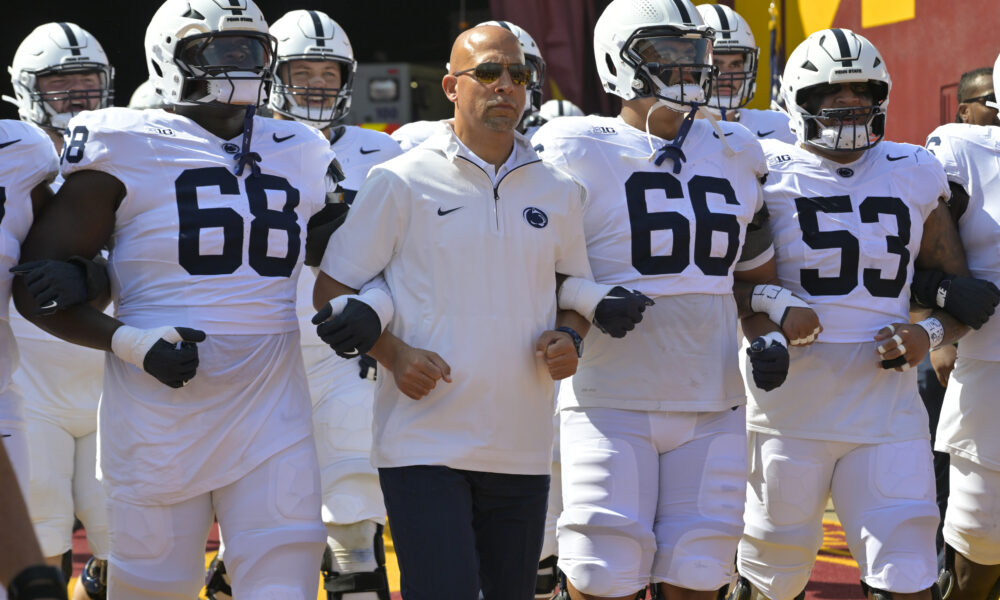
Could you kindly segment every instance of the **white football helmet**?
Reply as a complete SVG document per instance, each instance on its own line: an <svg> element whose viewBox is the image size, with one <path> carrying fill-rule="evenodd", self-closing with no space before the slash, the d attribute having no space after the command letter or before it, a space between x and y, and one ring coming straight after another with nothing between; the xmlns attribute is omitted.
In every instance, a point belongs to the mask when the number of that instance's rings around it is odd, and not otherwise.
<svg viewBox="0 0 1000 600"><path fill-rule="evenodd" d="M744 61L743 71L724 73L720 71L716 74L715 93L709 101L709 106L721 110L731 110L745 107L754 97L759 60L759 49L756 44L752 31L744 18L728 6L717 4L704 4L697 7L706 24L715 30L713 52L715 57L724 54L742 54ZM730 94L720 95L721 88L732 90Z"/></svg>
<svg viewBox="0 0 1000 600"><path fill-rule="evenodd" d="M998 98L997 102L986 101L986 105L989 107L1000 110L1000 85L1000 56L998 56L993 68L993 77L994 95Z"/></svg>
<svg viewBox="0 0 1000 600"><path fill-rule="evenodd" d="M156 91L150 82L146 80L136 88L131 96L128 104L128 108L139 110L158 108L163 107L163 100Z"/></svg>
<svg viewBox="0 0 1000 600"><path fill-rule="evenodd" d="M476 26L490 25L502 27L512 32L518 39L527 64L533 69L532 80L527 84L528 97L529 101L525 111L526 117L536 112L540 109L546 72L546 64L534 39L521 27L508 21L493 20L480 23Z"/></svg>
<svg viewBox="0 0 1000 600"><path fill-rule="evenodd" d="M275 112L318 128L323 129L344 117L350 110L352 90L357 63L348 37L342 27L323 12L312 10L296 10L288 13L272 24L270 32L277 40L277 58L274 83L269 105ZM317 88L293 86L282 71L284 66L294 60L331 61L340 65L341 85L339 89ZM316 102L317 106L309 106L310 99Z"/></svg>
<svg viewBox="0 0 1000 600"><path fill-rule="evenodd" d="M567 100L557 100L553 99L546 102L542 105L539 111L539 116L546 122L556 118L570 116L584 116L583 111L573 103Z"/></svg>
<svg viewBox="0 0 1000 600"><path fill-rule="evenodd" d="M153 17L147 29L144 43L151 84L169 105L218 104L258 105L264 102L272 76L276 42L269 33L264 16L252 0L166 0Z"/></svg>
<svg viewBox="0 0 1000 600"><path fill-rule="evenodd" d="M650 97L660 98L670 108L680 111L690 110L692 104L703 104L710 95L715 70L712 62L713 32L689 0L613 0L598 19L594 33L594 48L597 69L605 90L626 100Z"/></svg>
<svg viewBox="0 0 1000 600"><path fill-rule="evenodd" d="M17 105L21 119L45 128L64 129L73 115L83 109L69 106L67 111L57 112L49 103L68 99L79 105L80 100L95 109L110 106L113 101L113 82L114 72L103 49L94 36L76 24L64 22L55 22L42 25L33 30L22 42L15 53L12 66L8 69L11 76L15 98L5 96L4 100ZM74 73L95 71L100 80L98 89L40 92L37 78L49 75Z"/></svg>
<svg viewBox="0 0 1000 600"><path fill-rule="evenodd" d="M799 45L788 58L782 79L781 92L785 107L791 118L790 127L801 143L831 150L856 151L872 147L884 137L886 116L891 81L883 59L878 51L870 41L850 30L835 28L815 32ZM872 97L872 105L860 107L819 109L819 101L842 83L867 84Z"/></svg>

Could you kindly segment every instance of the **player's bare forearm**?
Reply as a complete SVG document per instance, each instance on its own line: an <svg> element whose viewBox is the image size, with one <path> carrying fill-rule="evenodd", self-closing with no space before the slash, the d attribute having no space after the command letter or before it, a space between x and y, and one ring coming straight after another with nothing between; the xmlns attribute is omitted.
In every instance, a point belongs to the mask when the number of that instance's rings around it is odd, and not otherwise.
<svg viewBox="0 0 1000 600"><path fill-rule="evenodd" d="M780 327L769 319L768 315L763 313L751 313L741 319L741 323L743 332L746 338L751 341L758 337L777 331L781 331Z"/></svg>
<svg viewBox="0 0 1000 600"><path fill-rule="evenodd" d="M46 316L38 314L37 305L20 278L14 278L12 290L15 306L20 314L44 331L71 343L100 350L111 351L111 340L114 333L123 323L107 315L93 306L86 304L71 307Z"/></svg>
<svg viewBox="0 0 1000 600"><path fill-rule="evenodd" d="M939 199L937 207L931 212L924 224L923 232L920 249L915 261L915 268L935 270L959 276L966 277L970 276L965 252L956 226L947 206Z"/></svg>
<svg viewBox="0 0 1000 600"><path fill-rule="evenodd" d="M96 171L81 171L70 176L47 206L36 218L22 246L20 260L24 262L48 259L65 260L73 256L95 257L105 247L115 226L115 209L125 193L125 188L118 179L108 174ZM110 350L111 335L122 324L91 305L76 306L48 316L41 316L32 296L18 276L13 282L12 293L17 310L27 319L51 334L76 344L103 350Z"/></svg>
<svg viewBox="0 0 1000 600"><path fill-rule="evenodd" d="M332 299L342 295L355 294L359 291L352 288L332 278L324 272L319 270L313 292L313 305L316 310L321 310Z"/></svg>
<svg viewBox="0 0 1000 600"><path fill-rule="evenodd" d="M406 344L387 329L386 329L379 338L367 354L373 358L386 368L391 370L393 362L399 352Z"/></svg>
<svg viewBox="0 0 1000 600"><path fill-rule="evenodd" d="M558 310L556 320L556 327L566 326L571 328L577 332L581 337L585 337L589 330L590 324L585 318L575 311L569 310Z"/></svg>
<svg viewBox="0 0 1000 600"><path fill-rule="evenodd" d="M778 284L778 280L775 262L773 258L764 264L753 269L734 272L733 294L737 306L738 316L742 319L752 314L751 301L754 286L762 284Z"/></svg>

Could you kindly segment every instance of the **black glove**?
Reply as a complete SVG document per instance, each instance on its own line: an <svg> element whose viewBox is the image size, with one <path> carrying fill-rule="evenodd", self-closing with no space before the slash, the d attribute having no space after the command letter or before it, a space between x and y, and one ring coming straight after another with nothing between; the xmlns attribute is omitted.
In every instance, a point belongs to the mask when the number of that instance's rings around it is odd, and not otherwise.
<svg viewBox="0 0 1000 600"><path fill-rule="evenodd" d="M359 359L359 378L375 381L377 376L377 360L366 354L362 354Z"/></svg>
<svg viewBox="0 0 1000 600"><path fill-rule="evenodd" d="M966 325L978 330L984 325L993 313L1000 299L1000 289L990 281L969 277L961 277L931 270L916 270L911 285L911 298L920 306L931 308L936 307L941 308Z"/></svg>
<svg viewBox="0 0 1000 600"><path fill-rule="evenodd" d="M109 287L109 281L103 259L99 262L75 256L66 261L54 260L42 260L23 263L10 269L11 272L22 276L25 284L38 306L38 313L45 315L95 299L105 292Z"/></svg>
<svg viewBox="0 0 1000 600"><path fill-rule="evenodd" d="M654 305L653 300L639 292L628 290L620 286L616 286L609 291L607 296L599 302L596 308L593 322L601 331L615 338L622 338L642 320L642 314L646 307Z"/></svg>
<svg viewBox="0 0 1000 600"><path fill-rule="evenodd" d="M780 386L786 380L790 362L788 349L781 343L773 340L769 340L763 336L754 339L747 351L752 367L752 375L756 386L764 391L770 391Z"/></svg>
<svg viewBox="0 0 1000 600"><path fill-rule="evenodd" d="M353 358L370 350L381 335L382 329L378 315L369 305L354 298L349 298L343 310L332 318L332 307L328 302L312 319L312 323L317 326L317 335L333 348L337 355L346 358Z"/></svg>
<svg viewBox="0 0 1000 600"><path fill-rule="evenodd" d="M181 327L175 327L183 340L179 345L160 338L150 349L146 354L143 361L143 369L161 382L173 388L179 388L185 385L195 376L199 362L197 343L206 340L205 332L191 328Z"/></svg>

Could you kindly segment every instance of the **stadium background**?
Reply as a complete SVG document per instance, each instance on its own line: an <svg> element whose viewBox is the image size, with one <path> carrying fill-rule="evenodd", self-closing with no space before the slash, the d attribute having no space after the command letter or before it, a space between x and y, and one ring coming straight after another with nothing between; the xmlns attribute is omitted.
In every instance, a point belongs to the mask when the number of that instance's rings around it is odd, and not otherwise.
<svg viewBox="0 0 1000 600"><path fill-rule="evenodd" d="M767 0L721 0L748 18L761 50L757 97L751 106L766 109L769 99L771 54L775 50L777 63L811 32L833 26L852 28L872 40L883 54L893 79L887 138L919 144L936 125L953 120L956 107L955 92L961 72L993 64L1000 49L1000 7L995 0L776 0L777 17L772 21ZM616 101L601 92L594 67L591 40L593 24L609 0L370 0L363 2L337 2L310 0L257 0L269 21L294 8L325 10L347 30L359 63L400 62L427 64L442 69L455 35L466 26L492 18L506 19L525 26L537 41L548 64L549 87L547 97L566 97L590 112L615 113ZM160 3L156 0L131 1L119 0L47 0L43 2L19 2L6 6L0 49L0 61L9 66L17 45L39 23L56 20L76 22L100 39L116 71L116 104L124 105L137 85L147 78L142 43L146 25ZM824 522L825 540L807 595L809 599L861 598L856 569L848 554L834 513ZM81 531L74 540L76 573L87 557ZM18 118L14 106L0 104L0 118ZM8 78L3 77L0 88L4 94L12 94ZM773 43L769 26L774 25Z"/></svg>
<svg viewBox="0 0 1000 600"><path fill-rule="evenodd" d="M848 27L870 38L882 52L893 80L887 138L919 144L936 125L953 120L956 106L955 92L960 73L980 66L992 66L1000 47L1000 4L992 0L774 0L777 11L775 42L779 61L812 31L833 26ZM492 18L506 19L526 27L538 43L548 64L549 97L567 97L586 111L612 114L617 108L614 99L601 91L593 64L592 25L610 0L375 0L348 2L312 0L257 0L266 17L272 21L291 8L306 8L326 11L346 29L360 63L397 62L428 64L442 70L452 41L463 26ZM75 21L100 39L116 69L116 104L124 105L135 88L147 77L142 43L146 25L160 3L156 0L47 0L43 2L16 2L6 6L0 58L8 66L19 43L38 23L55 20ZM757 93L752 107L767 108L771 53L769 0L723 0L747 18L761 48ZM3 102L0 118L16 118L16 108ZM9 95L12 89L4 76L0 90Z"/></svg>

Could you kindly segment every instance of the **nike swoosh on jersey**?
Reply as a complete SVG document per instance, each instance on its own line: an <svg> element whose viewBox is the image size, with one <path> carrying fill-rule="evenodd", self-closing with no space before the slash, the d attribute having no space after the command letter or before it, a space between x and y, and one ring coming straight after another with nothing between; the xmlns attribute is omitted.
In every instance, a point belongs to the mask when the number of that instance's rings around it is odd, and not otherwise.
<svg viewBox="0 0 1000 600"><path fill-rule="evenodd" d="M0 144L0 149L2 149L21 141L20 137L19 139L18 139Z"/></svg>
<svg viewBox="0 0 1000 600"><path fill-rule="evenodd" d="M438 208L437 213L439 216L443 216L455 211L456 211L464 207L465 206L461 206L447 210L442 210L442 208Z"/></svg>
<svg viewBox="0 0 1000 600"><path fill-rule="evenodd" d="M764 132L759 131L755 132L757 133L758 137L765 137L773 133L774 133L775 130L771 130Z"/></svg>
<svg viewBox="0 0 1000 600"><path fill-rule="evenodd" d="M295 136L297 134L291 134L287 136L279 138L276 133L272 133L272 138L274 142L279 143L283 142Z"/></svg>
<svg viewBox="0 0 1000 600"><path fill-rule="evenodd" d="M895 157L887 154L886 158L890 161L897 161L908 157L908 155L906 155Z"/></svg>
<svg viewBox="0 0 1000 600"><path fill-rule="evenodd" d="M362 147L361 149L360 147L360 153L363 154L368 154L380 151L380 149L379 148L368 150L367 150Z"/></svg>

